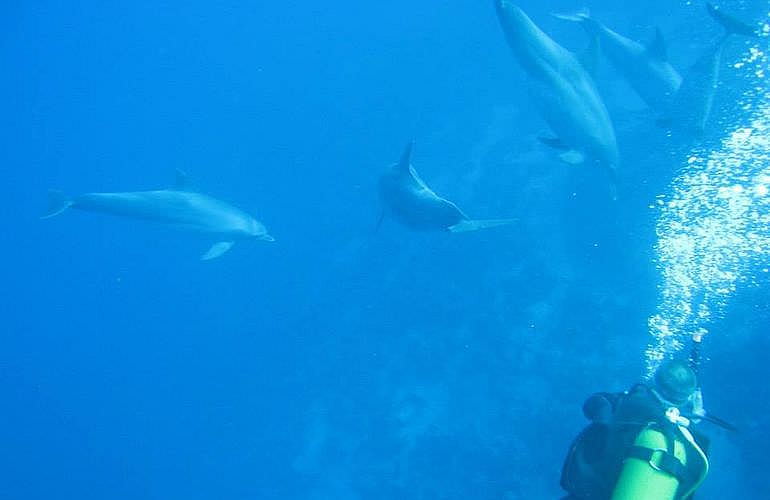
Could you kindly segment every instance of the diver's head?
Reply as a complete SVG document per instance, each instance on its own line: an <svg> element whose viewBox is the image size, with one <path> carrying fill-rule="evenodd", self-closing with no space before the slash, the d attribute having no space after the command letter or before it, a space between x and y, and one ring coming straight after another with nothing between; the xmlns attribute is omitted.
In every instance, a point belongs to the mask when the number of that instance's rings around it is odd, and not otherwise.
<svg viewBox="0 0 770 500"><path fill-rule="evenodd" d="M660 397L676 406L682 405L688 402L697 389L697 378L695 373L686 362L679 360L670 360L661 364L654 374L655 391Z"/></svg>

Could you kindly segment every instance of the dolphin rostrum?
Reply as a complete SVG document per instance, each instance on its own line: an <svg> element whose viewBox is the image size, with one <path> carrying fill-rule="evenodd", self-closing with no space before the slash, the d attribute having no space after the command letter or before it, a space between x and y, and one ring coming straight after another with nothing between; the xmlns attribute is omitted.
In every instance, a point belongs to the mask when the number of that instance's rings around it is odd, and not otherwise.
<svg viewBox="0 0 770 500"><path fill-rule="evenodd" d="M57 191L49 191L49 211L41 218L49 218L59 214L70 208L160 222L174 227L213 235L221 239L202 255L201 260L208 260L217 258L229 250L237 240L251 238L266 241L274 241L263 224L245 212L223 201L190 190L187 186L186 177L181 171L177 171L177 182L174 189L132 192L102 193L89 193L70 198Z"/></svg>
<svg viewBox="0 0 770 500"><path fill-rule="evenodd" d="M432 230L456 232L464 232L510 224L518 219L501 219L471 220L452 202L439 196L426 185L412 166L410 161L413 143L410 142L406 147L399 162L393 165L379 180L379 193L386 207L397 221L412 229L428 231Z"/></svg>
<svg viewBox="0 0 770 500"><path fill-rule="evenodd" d="M619 156L614 129L605 105L591 76L575 55L558 44L540 29L519 7L507 0L495 0L498 18L512 52L528 75L533 98L546 122L557 136L557 140L551 140L548 144L572 151L562 154L562 159L570 163L579 163L585 156L607 168L614 184L615 173L619 163Z"/></svg>
<svg viewBox="0 0 770 500"><path fill-rule="evenodd" d="M667 110L682 81L682 77L668 61L667 48L661 32L657 29L653 41L646 46L623 36L591 17L589 11L585 10L574 14L556 14L555 17L565 20L579 22L591 38L597 39L602 51L617 70L649 107L659 112Z"/></svg>
<svg viewBox="0 0 770 500"><path fill-rule="evenodd" d="M723 27L724 33L716 43L697 59L695 63L686 74L678 91L662 123L686 134L698 136L704 133L712 110L715 93L718 86L724 48L727 40L734 34L750 37L758 37L756 30L739 20L722 12L710 3L706 3L706 8L711 17Z"/></svg>

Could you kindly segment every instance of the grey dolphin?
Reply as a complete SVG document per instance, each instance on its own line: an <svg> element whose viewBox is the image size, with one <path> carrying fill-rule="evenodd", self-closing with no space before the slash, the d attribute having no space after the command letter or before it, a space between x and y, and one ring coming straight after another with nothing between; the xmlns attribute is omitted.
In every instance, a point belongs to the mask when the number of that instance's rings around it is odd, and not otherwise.
<svg viewBox="0 0 770 500"><path fill-rule="evenodd" d="M725 14L708 2L706 5L708 12L724 29L724 33L716 43L698 58L684 78L680 87L665 117L661 122L665 125L670 125L674 129L685 134L698 136L704 133L712 110L715 93L718 86L723 53L725 45L730 36L734 34L752 37L758 36L754 29L733 17Z"/></svg>
<svg viewBox="0 0 770 500"><path fill-rule="evenodd" d="M543 117L551 129L555 132L562 147L580 152L608 169L613 180L619 163L619 156L614 129L607 110L592 78L575 55L558 44L535 25L529 17L519 7L507 0L494 0L499 21L514 55L529 77L533 97ZM569 162L570 156L562 156ZM573 160L577 157L571 154Z"/></svg>
<svg viewBox="0 0 770 500"><path fill-rule="evenodd" d="M381 198L388 210L398 222L412 229L428 231L432 230L456 232L470 231L514 223L518 219L503 219L471 220L452 202L439 196L427 186L411 165L411 155L413 143L410 142L406 147L399 162L393 165L379 178L379 190Z"/></svg>
<svg viewBox="0 0 770 500"><path fill-rule="evenodd" d="M656 29L655 39L647 46L623 36L591 17L587 10L573 14L556 14L555 17L580 23L590 37L598 39L602 51L617 70L649 107L659 112L667 110L682 81L682 75L669 63L666 44L659 29Z"/></svg>
<svg viewBox="0 0 770 500"><path fill-rule="evenodd" d="M229 250L237 240L252 238L265 241L274 241L263 224L245 212L225 202L204 194L194 192L187 187L186 178L183 173L177 171L177 183L174 189L132 192L100 193L89 193L70 198L57 191L50 191L49 196L50 207L44 218L49 218L60 214L69 208L159 222L182 229L214 235L221 240L214 244L200 259L209 260L220 256Z"/></svg>

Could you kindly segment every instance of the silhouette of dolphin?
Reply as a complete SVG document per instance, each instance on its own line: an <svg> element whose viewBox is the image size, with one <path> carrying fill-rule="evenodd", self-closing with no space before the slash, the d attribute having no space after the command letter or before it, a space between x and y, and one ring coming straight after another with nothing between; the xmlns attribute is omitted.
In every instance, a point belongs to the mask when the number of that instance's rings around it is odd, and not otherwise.
<svg viewBox="0 0 770 500"><path fill-rule="evenodd" d="M380 195L387 209L397 221L413 230L463 232L510 224L518 219L503 219L471 220L452 202L439 196L426 185L412 166L410 161L413 145L411 141L406 147L399 162L393 165L379 180L379 189Z"/></svg>
<svg viewBox="0 0 770 500"><path fill-rule="evenodd" d="M266 241L274 241L263 224L245 212L227 203L209 196L192 191L187 186L186 176L181 171L177 171L177 181L174 189L150 191L106 193L89 193L70 198L58 191L49 191L49 210L42 218L49 218L60 214L69 208L115 215L158 222L182 229L214 235L223 239L215 244L200 258L206 260L217 258L229 250L238 239L256 239Z"/></svg>

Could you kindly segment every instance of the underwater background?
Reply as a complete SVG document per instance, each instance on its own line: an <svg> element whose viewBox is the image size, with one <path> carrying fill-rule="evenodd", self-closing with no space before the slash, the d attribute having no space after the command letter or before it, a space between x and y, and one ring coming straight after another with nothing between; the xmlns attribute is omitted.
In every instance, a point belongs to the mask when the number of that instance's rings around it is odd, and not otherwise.
<svg viewBox="0 0 770 500"><path fill-rule="evenodd" d="M711 470L698 498L770 498L766 473L770 448L767 356L770 208L760 202L726 218L743 224L719 225L719 206L677 213L676 207L708 198L687 175L715 168L708 155L722 152L735 161L707 178L711 188L729 198L734 182L750 183L770 166L770 104L765 79L767 39L734 38L725 47L720 85L707 133L695 143L675 142L605 60L595 77L613 120L621 153L618 201L607 197L606 177L591 165L567 166L537 140L548 131L524 89L526 76L510 54L490 1L286 2L23 2L5 1L0 18L2 214L0 364L0 498L519 499L558 498L560 468L570 442L585 424L580 405L594 391L625 389L644 376L657 319L682 313L668 289L667 219L715 216L722 233L705 241L733 242L687 255L723 255L716 284L691 264L687 298L710 307L701 372L706 408L740 428L735 434L701 424L712 438ZM137 221L74 211L43 221L48 188L71 193L160 189L173 185L175 168L186 171L196 188L241 207L265 223L277 242L241 242L219 260L200 262L211 239ZM413 232L386 218L378 229L377 179L414 139L413 165L430 186L476 218L517 217L518 225L462 234ZM650 40L657 26L665 34L671 63L683 71L720 36L720 29L697 1L594 2L588 5L596 17L633 40ZM582 30L549 14L583 8L583 1L521 0L520 5L545 32L573 51L587 44ZM719 2L720 7L758 26L769 19L765 0ZM748 133L754 142L737 157L727 150Z"/></svg>

